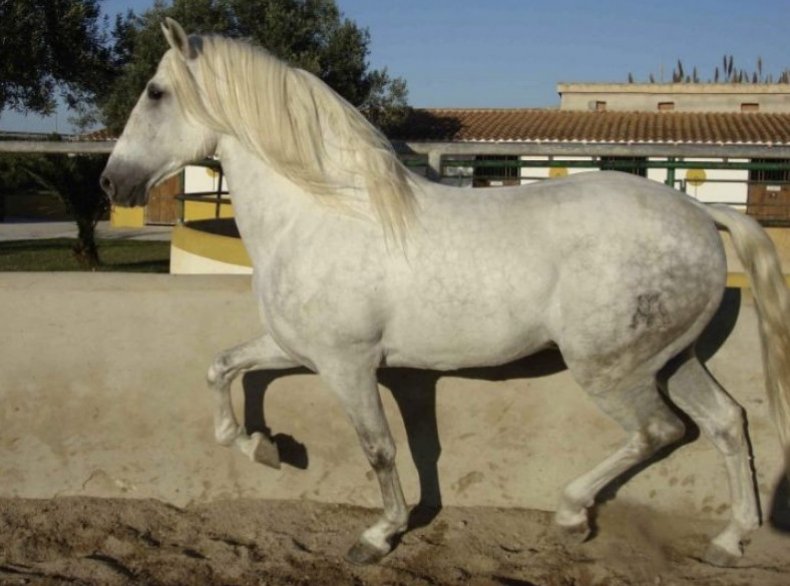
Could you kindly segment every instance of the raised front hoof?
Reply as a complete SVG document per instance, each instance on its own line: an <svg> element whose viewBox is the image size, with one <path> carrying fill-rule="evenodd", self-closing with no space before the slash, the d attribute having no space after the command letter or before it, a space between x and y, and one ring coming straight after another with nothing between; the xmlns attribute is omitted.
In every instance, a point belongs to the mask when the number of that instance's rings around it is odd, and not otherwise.
<svg viewBox="0 0 790 586"><path fill-rule="evenodd" d="M389 552L381 550L365 542L360 540L353 545L346 554L345 559L350 563L357 565L369 565L377 563L386 556Z"/></svg>
<svg viewBox="0 0 790 586"><path fill-rule="evenodd" d="M275 442L260 432L255 432L250 436L240 435L236 440L242 452L246 454L252 461L277 469L281 469L281 463L278 446Z"/></svg>
<svg viewBox="0 0 790 586"><path fill-rule="evenodd" d="M254 432L251 437L254 447L249 457L255 462L277 469L281 469L281 463L278 446L274 441L259 432Z"/></svg>
<svg viewBox="0 0 790 586"><path fill-rule="evenodd" d="M586 520L581 522L573 524L555 524L555 532L562 543L567 546L577 546L588 540L591 534L590 526Z"/></svg>
<svg viewBox="0 0 790 586"><path fill-rule="evenodd" d="M711 543L703 557L703 561L708 564L719 567L737 567L742 556L740 552L736 553L729 551L714 543Z"/></svg>

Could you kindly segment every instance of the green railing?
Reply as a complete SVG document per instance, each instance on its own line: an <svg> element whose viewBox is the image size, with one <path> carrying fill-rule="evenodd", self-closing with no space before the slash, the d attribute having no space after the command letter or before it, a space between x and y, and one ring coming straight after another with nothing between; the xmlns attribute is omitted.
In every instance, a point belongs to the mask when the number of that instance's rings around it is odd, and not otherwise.
<svg viewBox="0 0 790 586"><path fill-rule="evenodd" d="M512 160L482 160L463 156L442 158L440 180L449 184L482 186L492 183L506 183L515 184L550 179L544 175L539 176L524 171L531 169L559 169L619 170L645 176L650 169L667 170L664 183L687 193L697 180L677 177L677 170L698 170L713 171L722 170L745 171L752 175L770 175L772 179L722 179L705 177L701 182L707 185L724 184L739 184L744 186L743 200L739 202L726 201L721 202L741 208L765 225L790 226L790 160L686 160L678 158L667 158L663 160L652 160L644 158L622 158L592 157L585 159L544 158L523 160L512 154ZM763 188L762 197L758 197L755 188Z"/></svg>
<svg viewBox="0 0 790 586"><path fill-rule="evenodd" d="M635 170L646 171L650 169L666 169L668 173L667 183L674 185L675 180L674 171L684 169L770 171L790 173L790 161L780 160L774 162L732 161L691 161L669 158L665 160L621 160L606 158L593 158L581 160L548 159L511 160L442 159L442 179L451 179L458 176L445 173L447 169L456 168L489 169L505 169L509 170L529 168L576 168L618 170L631 172ZM524 179L524 177L514 176L508 173L502 173L501 177L515 179Z"/></svg>
<svg viewBox="0 0 790 586"><path fill-rule="evenodd" d="M675 171L682 170L703 169L707 171L722 170L733 170L753 172L767 172L790 177L790 160L764 161L706 161L671 158L664 160L601 158L592 157L588 159L562 159L558 158L502 160L478 160L471 157L448 158L441 160L441 181L468 185L476 178L486 181L510 181L517 183L548 179L544 176L524 174L524 169L540 169L553 168L598 170L602 169L635 172L644 175L651 169L665 169L667 173L665 183L686 193L694 182L686 178L678 179ZM744 208L762 223L768 225L790 225L790 201L760 202L749 201L745 195L743 203L723 202L708 202L713 203L726 203ZM180 204L180 222L184 221L184 204L189 201L214 204L216 218L220 217L221 205L231 203L227 190L223 189L223 176L220 164L213 160L200 163L219 172L218 190L181 194L176 197ZM705 184L742 184L747 192L753 186L773 186L790 192L790 181L758 181L750 180L705 178ZM402 162L415 172L426 173L428 168L428 157L403 157ZM487 170L482 178L474 173L478 168Z"/></svg>

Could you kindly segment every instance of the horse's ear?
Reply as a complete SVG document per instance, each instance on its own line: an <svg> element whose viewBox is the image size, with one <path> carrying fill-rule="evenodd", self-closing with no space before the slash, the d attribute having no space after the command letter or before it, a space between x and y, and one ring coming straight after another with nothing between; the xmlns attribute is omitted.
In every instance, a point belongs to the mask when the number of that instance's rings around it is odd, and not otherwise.
<svg viewBox="0 0 790 586"><path fill-rule="evenodd" d="M164 35L169 45L181 54L184 59L192 59L196 57L197 53L190 43L189 38L180 24L170 17L166 17L161 26Z"/></svg>

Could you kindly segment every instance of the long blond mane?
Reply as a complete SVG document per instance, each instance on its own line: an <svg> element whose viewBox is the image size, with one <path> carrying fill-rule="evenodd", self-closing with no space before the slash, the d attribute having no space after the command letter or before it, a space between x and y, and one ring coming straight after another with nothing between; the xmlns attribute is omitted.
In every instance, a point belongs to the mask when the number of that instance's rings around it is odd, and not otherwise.
<svg viewBox="0 0 790 586"><path fill-rule="evenodd" d="M373 212L380 222L386 235L402 243L415 212L415 199L408 172L398 159L387 139L350 104L312 74L290 66L263 50L246 43L217 36L192 36L189 41L197 54L194 64L200 74L200 86L184 60L175 55L171 56L168 66L178 100L187 113L200 122L224 134L231 134L280 173L323 201L339 200L343 186L335 182L339 172L362 177ZM331 133L332 145L326 143L327 129Z"/></svg>

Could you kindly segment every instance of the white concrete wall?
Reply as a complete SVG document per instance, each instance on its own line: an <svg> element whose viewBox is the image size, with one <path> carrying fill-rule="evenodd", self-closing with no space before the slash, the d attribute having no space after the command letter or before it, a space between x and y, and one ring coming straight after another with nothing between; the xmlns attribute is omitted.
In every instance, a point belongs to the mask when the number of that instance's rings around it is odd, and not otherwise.
<svg viewBox="0 0 790 586"><path fill-rule="evenodd" d="M659 103L674 102L674 111L689 112L740 112L742 103L758 103L760 112L787 112L790 95L790 84L778 84L674 83L651 84L647 83L619 84L595 83L559 83L557 89L561 96L560 110L594 111L598 101L606 102L607 111L640 111L657 112Z"/></svg>
<svg viewBox="0 0 790 586"><path fill-rule="evenodd" d="M184 173L184 193L214 192L218 189L219 179L219 173L208 167L196 165L190 165L185 168ZM223 188L228 189L224 184Z"/></svg>
<svg viewBox="0 0 790 586"><path fill-rule="evenodd" d="M522 179L522 184L526 184L534 182L538 180L546 179L550 178L551 167L522 167L520 176ZM564 169L568 175L595 170L594 168L589 168L569 167ZM591 157L571 156L556 157L559 159L573 161L590 161ZM538 156L522 156L520 160L529 161L541 161L547 157Z"/></svg>
<svg viewBox="0 0 790 586"><path fill-rule="evenodd" d="M0 339L0 496L48 498L57 495L153 497L180 505L222 498L300 498L378 506L378 489L353 433L336 401L313 374L297 372L274 378L265 395L266 420L274 433L288 435L305 446L309 461L305 470L285 465L278 471L250 463L242 454L215 445L212 436L212 400L203 378L214 353L258 333L256 305L249 291L249 277L94 274L6 274L0 274L0 314L5 334ZM560 486L614 450L624 435L557 366L556 356L545 355L508 368L443 376L421 371L385 371L384 375L416 422L409 425L416 448L413 460L404 423L389 390L382 393L399 450L398 461L409 503L420 500L420 469L425 492L434 497L440 491L444 504L510 506L552 509ZM723 464L708 442L700 439L643 471L618 492L618 497L681 513L711 517L726 516L728 498ZM765 511L780 474L781 456L764 397L754 309L746 299L731 335L708 363L712 372L747 409ZM251 393L264 388L260 376L246 380ZM234 391L241 412L241 384Z"/></svg>
<svg viewBox="0 0 790 586"><path fill-rule="evenodd" d="M704 202L728 203L732 205L745 207L747 202L749 172L745 170L727 170L705 169L705 161L721 161L721 159L705 159L687 158L686 161L700 163L700 168L705 170L705 182L697 186L688 184L686 193ZM682 179L687 177L688 170L677 170L676 179ZM730 159L729 162L749 162L744 159Z"/></svg>
<svg viewBox="0 0 790 586"><path fill-rule="evenodd" d="M688 184L686 193L704 202L725 203L746 208L749 172L744 170L720 170L705 168L705 162L721 162L721 159L711 159L685 158L690 162L699 162L699 168L705 170L705 181L699 185ZM550 178L550 167L529 168L524 166L521 170L522 183L526 184L538 180ZM665 183L667 178L667 170L660 168L648 168L647 173L647 178L658 182ZM680 189L680 181L687 177L688 169L677 169L675 175L675 188ZM596 170L595 168L576 168L572 167L567 169L568 175L572 174ZM520 160L544 160L546 157L532 156L523 156ZM591 157L562 157L563 160L591 160ZM651 158L648 160L663 162L668 160L664 158ZM730 159L731 162L747 162L743 159Z"/></svg>

